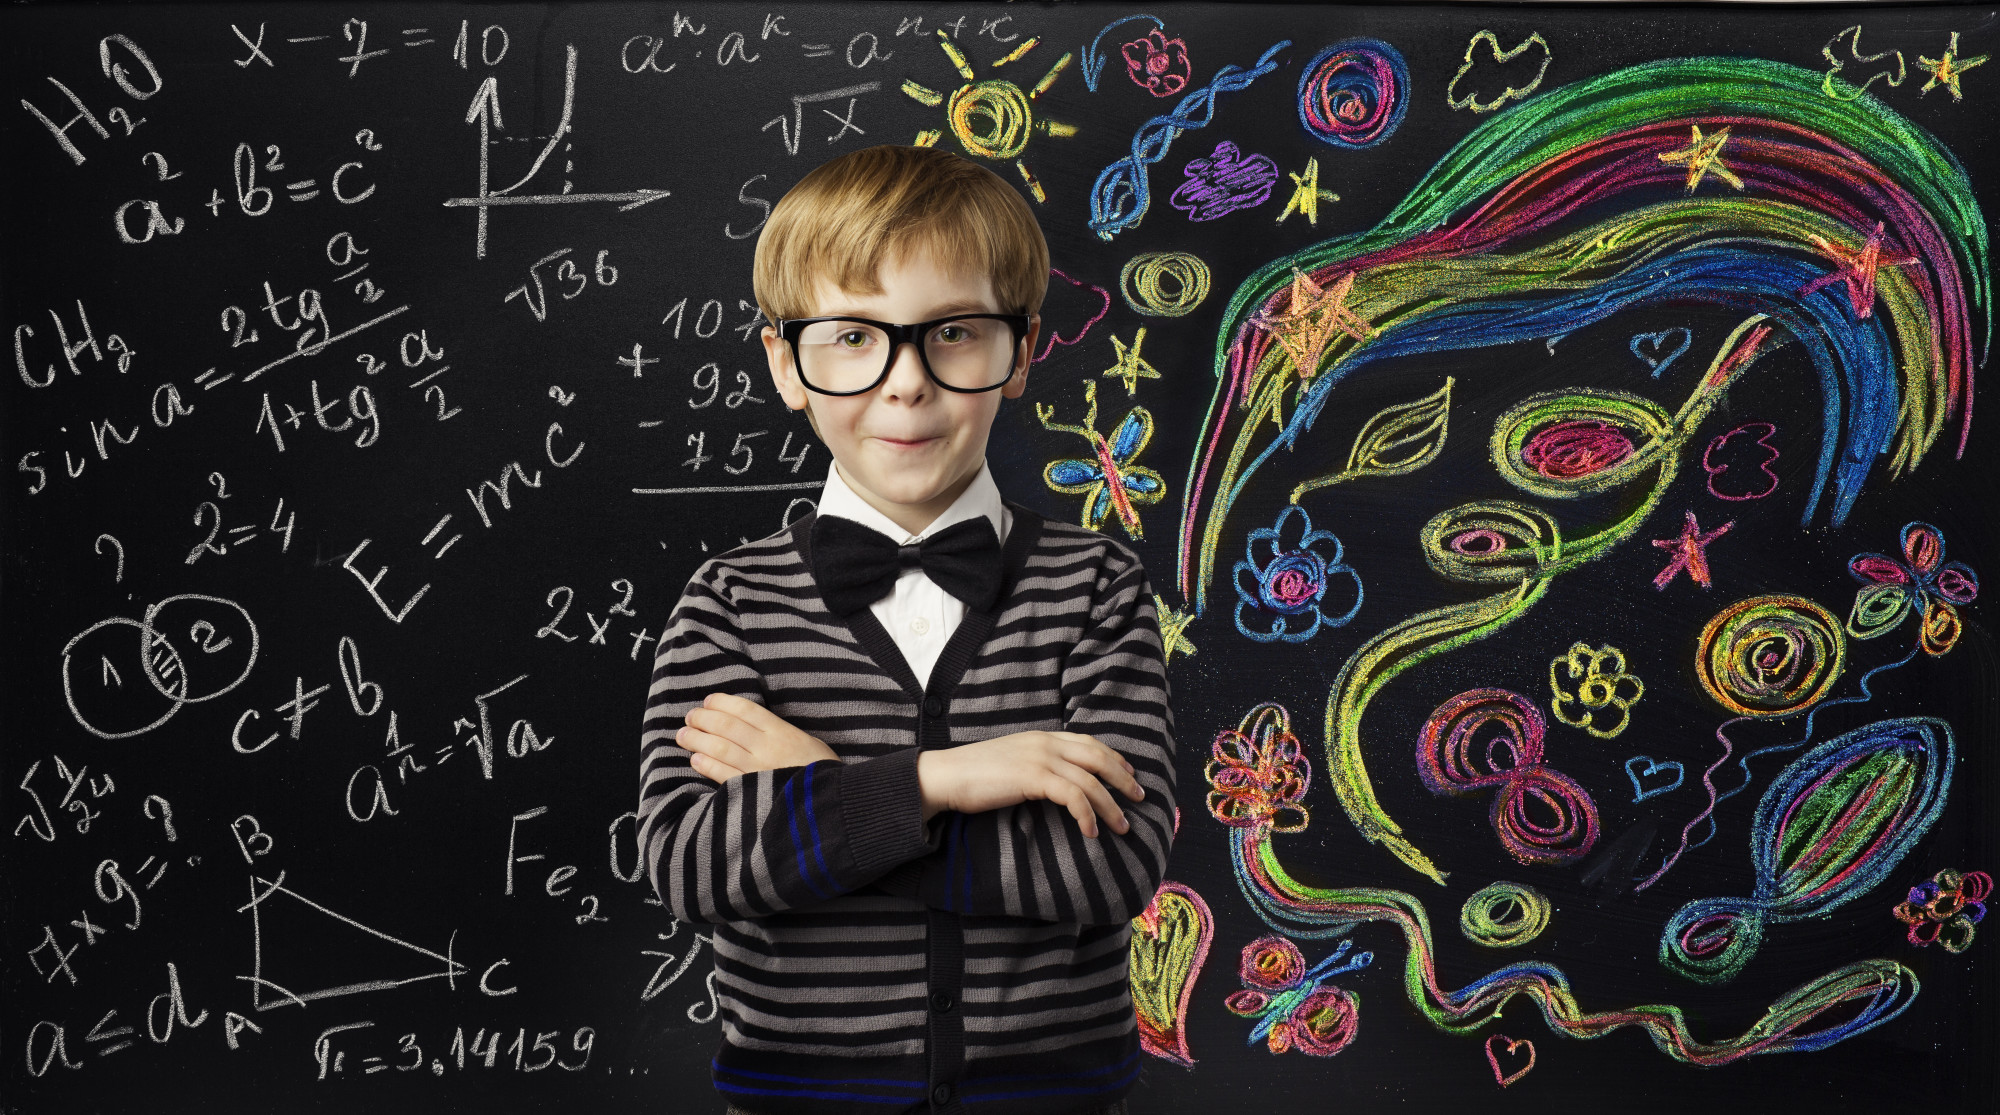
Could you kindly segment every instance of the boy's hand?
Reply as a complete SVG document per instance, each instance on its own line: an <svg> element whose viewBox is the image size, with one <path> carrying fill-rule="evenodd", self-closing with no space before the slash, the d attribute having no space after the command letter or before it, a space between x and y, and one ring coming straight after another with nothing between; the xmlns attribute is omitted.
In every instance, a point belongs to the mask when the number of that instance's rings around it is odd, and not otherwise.
<svg viewBox="0 0 2000 1115"><path fill-rule="evenodd" d="M1135 802L1145 797L1129 763L1117 752L1090 735L1068 732L1027 731L969 744L923 752L917 760L924 821L945 809L974 814L1033 800L1046 800L1069 809L1085 836L1095 838L1100 815L1120 835L1129 830L1129 823L1105 786L1114 786Z"/></svg>
<svg viewBox="0 0 2000 1115"><path fill-rule="evenodd" d="M703 704L688 712L674 742L691 753L691 767L704 776L718 782L752 772L800 766L819 760L840 760L827 744L795 727L760 704L732 694L718 692L707 694Z"/></svg>

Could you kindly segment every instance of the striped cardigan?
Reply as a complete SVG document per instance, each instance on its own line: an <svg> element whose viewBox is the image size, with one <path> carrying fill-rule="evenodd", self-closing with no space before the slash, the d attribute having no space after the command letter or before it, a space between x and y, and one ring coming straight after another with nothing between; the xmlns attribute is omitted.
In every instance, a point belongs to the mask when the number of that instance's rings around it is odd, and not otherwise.
<svg viewBox="0 0 2000 1115"><path fill-rule="evenodd" d="M734 1103L756 1112L1090 1112L1127 1093L1140 1070L1138 1034L1126 976L1131 919L1147 906L1163 876L1173 834L1173 723L1152 591L1137 555L1119 542L1013 503L1001 594L992 611L969 610L922 688L870 609L839 619L824 606L810 569L811 517L707 561L693 576L659 643L643 728L639 836L651 884L676 918L712 924L723 1041L712 1065L714 1085ZM1130 761L1146 797L1137 803L1115 794L1131 828L1086 839L1067 810L1042 801L970 815L946 810L924 824L915 765L919 749L948 747L1030 729L1091 733ZM673 738L687 712L715 690L753 699L828 744L841 758L714 783L694 771Z"/></svg>

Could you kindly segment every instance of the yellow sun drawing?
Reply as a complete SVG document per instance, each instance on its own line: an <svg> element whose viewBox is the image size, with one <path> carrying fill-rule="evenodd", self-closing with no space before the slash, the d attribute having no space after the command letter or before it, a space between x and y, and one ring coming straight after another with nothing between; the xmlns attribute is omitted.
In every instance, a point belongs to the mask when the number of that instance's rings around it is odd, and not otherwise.
<svg viewBox="0 0 2000 1115"><path fill-rule="evenodd" d="M1029 91L1001 78L978 81L970 63L940 28L938 33L940 45L966 83L947 96L906 78L901 90L927 107L945 103L947 123L968 154L989 159L1011 159L1038 204L1047 201L1044 190L1020 155L1033 132L1059 137L1073 136L1076 126L1033 116L1031 103L1047 90L1072 60L1072 53L1064 53ZM1040 39L1034 36L991 65L995 68L1020 59L1036 46ZM942 137L942 128L918 132L914 145L932 146Z"/></svg>

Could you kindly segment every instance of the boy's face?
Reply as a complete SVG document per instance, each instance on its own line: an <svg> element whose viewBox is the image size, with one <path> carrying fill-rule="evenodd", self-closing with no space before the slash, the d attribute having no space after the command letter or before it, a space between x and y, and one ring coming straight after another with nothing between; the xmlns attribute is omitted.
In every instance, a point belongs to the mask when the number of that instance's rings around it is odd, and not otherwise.
<svg viewBox="0 0 2000 1115"><path fill-rule="evenodd" d="M998 390L974 393L945 390L927 376L914 345L900 346L887 376L873 391L854 396L831 396L809 391L794 374L789 347L771 326L761 334L774 383L789 408L804 409L810 399L816 428L836 460L842 477L857 495L913 535L927 526L964 491L984 463L987 439L1002 396L1020 397L1040 325L1036 314L1017 349L1011 376ZM925 322L958 311L1000 313L988 276L942 266L922 249L883 264L878 275L882 294L858 296L820 280L811 317L845 314L897 323Z"/></svg>

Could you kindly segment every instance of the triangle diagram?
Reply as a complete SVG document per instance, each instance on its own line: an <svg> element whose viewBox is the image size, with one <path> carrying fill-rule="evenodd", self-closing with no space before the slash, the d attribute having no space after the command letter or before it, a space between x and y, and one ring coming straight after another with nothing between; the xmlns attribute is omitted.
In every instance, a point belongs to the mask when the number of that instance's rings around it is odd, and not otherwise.
<svg viewBox="0 0 2000 1115"><path fill-rule="evenodd" d="M251 983L253 1009L260 1011L286 1006L304 1007L309 1001L384 990L441 978L453 984L469 970L453 958L450 940L443 954L406 941L329 908L284 886L284 872L274 881L251 876L251 900L235 912L251 915L253 942L253 973L236 977Z"/></svg>

